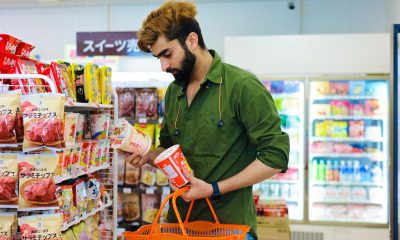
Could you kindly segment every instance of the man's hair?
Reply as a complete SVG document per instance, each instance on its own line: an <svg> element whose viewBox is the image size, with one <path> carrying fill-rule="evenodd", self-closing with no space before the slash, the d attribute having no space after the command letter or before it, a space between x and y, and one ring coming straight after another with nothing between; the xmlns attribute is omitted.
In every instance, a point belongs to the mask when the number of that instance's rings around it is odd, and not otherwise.
<svg viewBox="0 0 400 240"><path fill-rule="evenodd" d="M183 1L169 0L162 5L157 9L152 11L143 22L141 28L138 32L138 47L145 52L151 52L150 46L156 42L159 36L163 35L170 41L177 39L183 47L188 35L192 32L196 33L198 36L198 43L201 48L205 50L205 44L202 36L200 27L198 22L195 18L197 14L196 7L194 3L187 1Z"/></svg>

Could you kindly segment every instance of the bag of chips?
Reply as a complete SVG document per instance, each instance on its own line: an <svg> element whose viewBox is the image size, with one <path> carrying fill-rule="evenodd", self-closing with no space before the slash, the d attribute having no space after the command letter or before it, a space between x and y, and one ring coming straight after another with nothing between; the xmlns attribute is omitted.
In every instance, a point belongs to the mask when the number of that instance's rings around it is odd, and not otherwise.
<svg viewBox="0 0 400 240"><path fill-rule="evenodd" d="M82 216L86 214L87 205L87 201L86 199L87 195L86 188L86 184L84 179L78 179L73 185L73 189L74 195L73 193L74 199L74 204L77 209L78 213L78 216Z"/></svg>
<svg viewBox="0 0 400 240"><path fill-rule="evenodd" d="M53 209L58 208L58 203L56 195L56 185L53 177L59 172L59 164L61 155L55 154L37 154L33 155L18 155L19 183L19 210L37 210L54 208Z"/></svg>
<svg viewBox="0 0 400 240"><path fill-rule="evenodd" d="M153 223L154 220L157 214L160 204L159 196L154 194L141 194L142 210L143 215L142 218L143 222L148 223Z"/></svg>
<svg viewBox="0 0 400 240"><path fill-rule="evenodd" d="M88 99L89 103L101 103L101 99L99 87L98 82L98 76L97 72L98 66L91 63L88 63L84 68L84 87L85 91L86 99Z"/></svg>
<svg viewBox="0 0 400 240"><path fill-rule="evenodd" d="M74 145L76 140L77 126L79 115L78 113L65 113L65 123L64 134L65 144L68 146Z"/></svg>
<svg viewBox="0 0 400 240"><path fill-rule="evenodd" d="M58 240L62 239L61 229L62 225L62 221L61 214L53 214L35 215L24 217L18 217L18 223L20 230L21 235L21 239L39 239Z"/></svg>
<svg viewBox="0 0 400 240"><path fill-rule="evenodd" d="M71 76L73 81L75 82L76 92L77 101L80 102L87 103L88 101L85 91L84 80L85 82L84 73L84 69L79 65L75 64L71 64Z"/></svg>
<svg viewBox="0 0 400 240"><path fill-rule="evenodd" d="M89 177L89 178L86 182L86 191L87 195L86 197L87 201L87 205L86 212L89 213L95 209L101 206L102 202L101 201L101 185L100 181L93 175Z"/></svg>
<svg viewBox="0 0 400 240"><path fill-rule="evenodd" d="M0 146L4 146L10 144L16 144L17 140L15 128L16 122L16 114L18 106L20 103L20 91L14 91L12 92L4 93L0 93L0 97L1 101L0 106Z"/></svg>
<svg viewBox="0 0 400 240"><path fill-rule="evenodd" d="M143 89L137 89L135 98L136 102L136 107L135 111L136 115L136 118L140 123L141 119L150 120L157 120L158 116L157 111L158 100L158 96L157 89L153 88L145 88Z"/></svg>
<svg viewBox="0 0 400 240"><path fill-rule="evenodd" d="M19 89L21 89L23 94L37 93L41 93L45 92L45 89L42 80L39 78L28 78L26 79L19 79L17 80L19 84ZM23 74L37 74L38 72L37 68L35 63L29 60L23 59L22 60L21 58L17 60L16 69L16 73Z"/></svg>
<svg viewBox="0 0 400 240"><path fill-rule="evenodd" d="M9 153L0 153L0 207L7 205L6 207L11 205L16 207L18 204L17 187L18 175L18 171L17 154Z"/></svg>
<svg viewBox="0 0 400 240"><path fill-rule="evenodd" d="M65 185L61 186L57 186L57 196L60 208L60 211L62 215L63 221L64 222L69 223L73 221L78 214L77 208L74 206L73 195L73 185Z"/></svg>
<svg viewBox="0 0 400 240"><path fill-rule="evenodd" d="M99 83L100 82L99 87L100 85L101 103L104 104L111 104L112 92L111 78L112 70L110 67L104 66L100 69Z"/></svg>
<svg viewBox="0 0 400 240"><path fill-rule="evenodd" d="M122 200L123 198L122 208L122 212L124 220L128 222L139 221L140 217L141 217L140 202L140 197L139 193L135 192L134 193L124 194L123 195Z"/></svg>
<svg viewBox="0 0 400 240"><path fill-rule="evenodd" d="M15 54L19 43L22 41L10 35L6 34L0 34L0 52L12 54Z"/></svg>
<svg viewBox="0 0 400 240"><path fill-rule="evenodd" d="M65 77L66 76L66 72L65 73L64 75L63 71L62 66L66 66L53 61L50 66L51 69L50 74L51 78L55 84L57 88L58 93L61 93L65 95L65 96L69 96L68 93L67 85ZM65 68L65 72L66 70L66 68Z"/></svg>
<svg viewBox="0 0 400 240"><path fill-rule="evenodd" d="M15 54L19 56L26 57L24 58L29 58L31 51L36 47L32 45L25 42L20 42L17 47L16 50Z"/></svg>
<svg viewBox="0 0 400 240"><path fill-rule="evenodd" d="M26 152L47 148L51 150L57 150L65 148L64 133L64 107L65 97L60 94L46 94L36 94L24 95L21 97L22 101L22 107L24 130L24 137L23 150Z"/></svg>
<svg viewBox="0 0 400 240"><path fill-rule="evenodd" d="M68 230L62 233L62 239L65 240L80 240L76 238L75 237L75 236L72 229L68 229Z"/></svg>
<svg viewBox="0 0 400 240"><path fill-rule="evenodd" d="M73 226L72 230L74 234L75 238L82 240L91 240L90 235L89 235L87 227L86 227L84 222L80 222L80 223L74 226Z"/></svg>
<svg viewBox="0 0 400 240"><path fill-rule="evenodd" d="M121 118L125 118L129 120L133 120L135 116L135 108L134 110L135 102L135 89L133 88L116 88L116 90L118 97L118 117Z"/></svg>
<svg viewBox="0 0 400 240"><path fill-rule="evenodd" d="M16 240L17 238L17 228L16 213L11 213L1 212L0 215L0 239L3 240Z"/></svg>

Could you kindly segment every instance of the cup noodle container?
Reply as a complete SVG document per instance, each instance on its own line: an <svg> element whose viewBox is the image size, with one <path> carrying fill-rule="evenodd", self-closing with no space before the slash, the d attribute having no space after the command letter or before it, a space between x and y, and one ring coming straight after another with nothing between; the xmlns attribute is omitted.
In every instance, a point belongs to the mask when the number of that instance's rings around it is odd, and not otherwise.
<svg viewBox="0 0 400 240"><path fill-rule="evenodd" d="M177 187L181 187L190 182L183 174L184 170L192 174L192 170L186 160L179 145L174 145L161 153L154 161L154 162L168 177L171 183Z"/></svg>
<svg viewBox="0 0 400 240"><path fill-rule="evenodd" d="M150 136L145 134L138 130L133 126L126 121L122 121L121 134L118 136L114 136L112 143L112 147L127 152L131 153L135 153L144 156L150 149L152 144L152 140Z"/></svg>

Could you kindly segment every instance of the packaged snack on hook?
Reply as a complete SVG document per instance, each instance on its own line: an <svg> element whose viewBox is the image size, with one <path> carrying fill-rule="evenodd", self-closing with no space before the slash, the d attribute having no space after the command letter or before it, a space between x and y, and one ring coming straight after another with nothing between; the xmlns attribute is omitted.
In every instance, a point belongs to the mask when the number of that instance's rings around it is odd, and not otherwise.
<svg viewBox="0 0 400 240"><path fill-rule="evenodd" d="M0 212L0 239L3 240L16 240L17 238L17 224L16 217L17 217L16 213L6 212Z"/></svg>
<svg viewBox="0 0 400 240"><path fill-rule="evenodd" d="M16 130L15 129L17 118L17 109L20 104L20 95L21 95L20 91L12 91L14 92L0 93L1 104L0 102L0 147L6 144L16 144L17 142Z"/></svg>
<svg viewBox="0 0 400 240"><path fill-rule="evenodd" d="M91 63L88 63L84 68L84 87L86 98L91 103L101 103L101 99L100 94L98 82L98 74L97 72L98 66Z"/></svg>
<svg viewBox="0 0 400 240"><path fill-rule="evenodd" d="M55 214L31 215L32 216L20 217L18 219L18 224L20 229L21 239L39 239L58 240L62 239L61 229L62 225L62 221L61 214L57 213Z"/></svg>
<svg viewBox="0 0 400 240"><path fill-rule="evenodd" d="M111 104L112 91L111 78L112 70L110 67L104 66L100 69L99 82L101 83L99 84L100 88L101 98L101 103L104 104Z"/></svg>
<svg viewBox="0 0 400 240"><path fill-rule="evenodd" d="M6 34L0 34L0 52L12 54L15 54L19 43L22 41L10 35Z"/></svg>
<svg viewBox="0 0 400 240"><path fill-rule="evenodd" d="M29 58L31 51L36 47L32 45L25 42L20 42L17 47L16 50L15 54L19 56L26 57L24 58Z"/></svg>
<svg viewBox="0 0 400 240"><path fill-rule="evenodd" d="M0 206L17 206L18 204L17 186L18 178L18 171L17 154L9 153L0 153Z"/></svg>

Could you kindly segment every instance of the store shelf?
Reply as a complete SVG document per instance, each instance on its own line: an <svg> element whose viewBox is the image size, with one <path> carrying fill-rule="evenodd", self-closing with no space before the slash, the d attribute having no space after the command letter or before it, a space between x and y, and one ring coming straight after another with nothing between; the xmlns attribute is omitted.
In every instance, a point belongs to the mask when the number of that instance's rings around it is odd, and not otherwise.
<svg viewBox="0 0 400 240"><path fill-rule="evenodd" d="M323 120L327 119L332 120L364 120L362 119L371 120L386 120L386 117L384 116L380 116L372 115L374 116L364 115L353 115L355 116L349 115L310 115L312 116L314 120Z"/></svg>
<svg viewBox="0 0 400 240"><path fill-rule="evenodd" d="M386 139L381 137L373 138L353 138L349 137L343 138L325 137L311 137L310 140L311 142L316 141L322 141L341 142L385 142L386 140Z"/></svg>
<svg viewBox="0 0 400 240"><path fill-rule="evenodd" d="M295 116L299 116L301 113L297 111L278 111L278 114L281 115L286 115Z"/></svg>
<svg viewBox="0 0 400 240"><path fill-rule="evenodd" d="M271 94L274 99L277 98L299 98L299 94L297 93L271 93Z"/></svg>
<svg viewBox="0 0 400 240"><path fill-rule="evenodd" d="M70 109L88 110L92 110L101 109L103 110L108 109L112 110L114 106L110 104L103 104L85 103L76 102L72 103L66 102L64 106L65 106L65 108L69 110Z"/></svg>
<svg viewBox="0 0 400 240"><path fill-rule="evenodd" d="M315 186L356 186L373 187L382 187L384 186L383 183L374 183L372 182L364 183L358 182L360 183L354 182L320 182L322 181L315 182L311 181L310 184L310 185Z"/></svg>
<svg viewBox="0 0 400 240"><path fill-rule="evenodd" d="M314 158L315 157L335 158L371 158L375 159L377 158L381 159L382 158L386 158L386 155L383 153L314 153L310 154L310 159Z"/></svg>
<svg viewBox="0 0 400 240"><path fill-rule="evenodd" d="M380 201L362 200L355 200L351 199L347 200L314 200L310 199L310 202L313 203L317 203L334 204L364 204L381 205L385 205L384 200Z"/></svg>
<svg viewBox="0 0 400 240"><path fill-rule="evenodd" d="M272 183L273 185L273 183L284 184L288 183L289 184L298 184L301 182L298 180L289 180L281 179L283 180L270 179L272 180L267 180L262 182L262 184L268 184Z"/></svg>
<svg viewBox="0 0 400 240"><path fill-rule="evenodd" d="M109 163L99 166L96 166L91 168L87 171L84 171L80 172L76 175L71 175L59 177L55 177L55 183L58 184L64 181L77 178L84 175L93 173L102 170L107 169L111 166L110 165Z"/></svg>
<svg viewBox="0 0 400 240"><path fill-rule="evenodd" d="M69 229L71 227L78 224L82 221L83 221L101 211L102 211L108 207L112 206L112 201L109 201L108 203L96 209L95 209L89 213L85 214L82 216L69 223L63 223L63 225L61 229L61 231L65 231Z"/></svg>
<svg viewBox="0 0 400 240"><path fill-rule="evenodd" d="M337 218L339 217L331 218L314 218L310 217L310 221L316 221L333 222L348 223L355 224L353 223L362 224L386 224L387 222L387 220L385 219L375 220L365 220L370 218L363 219L359 218Z"/></svg>
<svg viewBox="0 0 400 240"><path fill-rule="evenodd" d="M380 99L379 96L371 96L367 95L363 96L354 96L338 95L334 95L332 96L320 96L314 97L316 96L310 97L311 102L312 101L319 100L361 100L376 99Z"/></svg>

